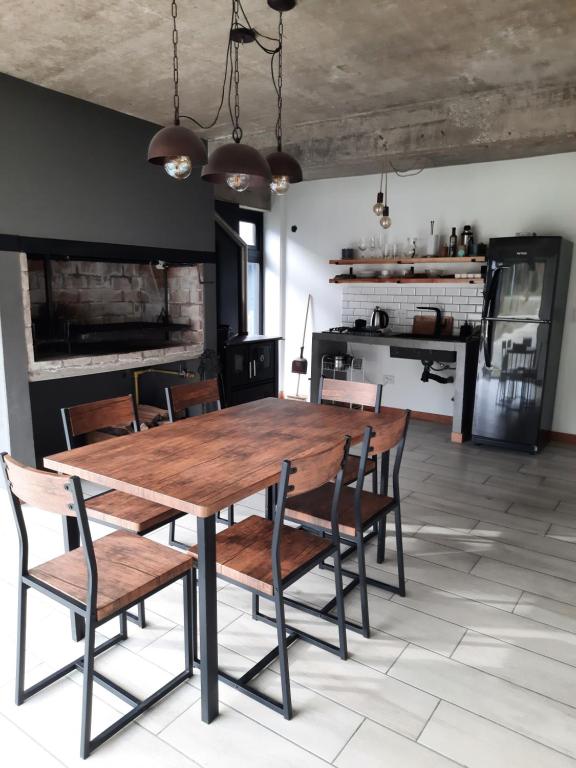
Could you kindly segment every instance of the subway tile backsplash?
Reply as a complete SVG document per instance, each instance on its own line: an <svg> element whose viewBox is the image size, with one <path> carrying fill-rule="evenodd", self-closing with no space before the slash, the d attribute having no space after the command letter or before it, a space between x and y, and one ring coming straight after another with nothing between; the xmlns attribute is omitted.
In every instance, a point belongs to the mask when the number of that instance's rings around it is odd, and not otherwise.
<svg viewBox="0 0 576 768"><path fill-rule="evenodd" d="M482 286L466 284L462 285L430 285L360 284L356 285L343 285L342 290L342 325L352 325L357 318L365 319L369 323L374 306L379 306L387 312L390 318L390 329L394 332L410 332L414 314L427 314L416 309L417 306L436 306L442 309L445 315L454 317L454 327L456 331L466 320L474 324L480 322L482 306Z"/></svg>

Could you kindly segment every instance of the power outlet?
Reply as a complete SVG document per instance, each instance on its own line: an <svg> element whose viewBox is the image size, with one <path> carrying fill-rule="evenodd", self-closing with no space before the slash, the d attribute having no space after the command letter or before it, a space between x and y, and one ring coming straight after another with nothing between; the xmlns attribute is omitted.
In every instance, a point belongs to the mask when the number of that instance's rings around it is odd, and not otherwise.
<svg viewBox="0 0 576 768"><path fill-rule="evenodd" d="M393 375L384 375L381 380L381 382L384 386L390 384L394 384L395 382L395 376Z"/></svg>

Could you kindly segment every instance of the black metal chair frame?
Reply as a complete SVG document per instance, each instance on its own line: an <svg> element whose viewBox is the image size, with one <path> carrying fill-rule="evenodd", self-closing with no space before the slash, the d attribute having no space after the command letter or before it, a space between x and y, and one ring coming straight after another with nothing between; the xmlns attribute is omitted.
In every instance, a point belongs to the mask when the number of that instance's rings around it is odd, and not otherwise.
<svg viewBox="0 0 576 768"><path fill-rule="evenodd" d="M62 408L61 413L67 447L68 451L80 446L81 441L74 436L70 417L69 408ZM137 603L137 614L127 612L127 619L142 628L146 628L146 618L144 601ZM134 432L140 432L137 411L133 396L129 395L131 399L133 417L131 425ZM135 535L146 535L167 525L166 520L148 528L144 533L138 533ZM69 547L70 534L69 530L70 522L64 519L64 536L67 548ZM174 511L174 519L169 523L170 527L169 538L171 538L172 531L172 527L176 518L182 517L185 513ZM93 520L97 523L115 529L119 527L99 519ZM93 499L104 495L110 491L105 490L89 498ZM187 550L189 549L183 545L178 545ZM83 434L77 437L83 437ZM172 540L168 543L172 544Z"/></svg>
<svg viewBox="0 0 576 768"><path fill-rule="evenodd" d="M376 387L376 394L374 406L374 411L376 414L380 414L383 389L383 385L379 384ZM365 471L365 476L372 475L373 492L377 494L378 488L378 473L376 465L373 471ZM323 392L324 380L328 377L320 376L318 398L318 403L322 405L323 399ZM370 538L376 534L375 530L369 537ZM354 407L354 404L350 402L350 407ZM352 484L356 480L352 480L349 484ZM373 455L369 458L375 458ZM344 379L341 383L345 383Z"/></svg>
<svg viewBox="0 0 576 768"><path fill-rule="evenodd" d="M80 479L76 476L68 478L67 490L71 493L68 515L78 520L87 573L87 602L83 604L29 574L28 567L28 536L20 500L12 491L4 459L6 452L0 454L4 479L10 498L19 538L18 628L17 633L17 670L15 690L15 704L20 705L34 695L75 670L83 673L81 736L80 754L83 759L88 757L94 750L192 676L196 632L194 627L195 615L193 608L192 570L147 593L148 598L182 578L184 586L184 643L185 669L148 697L140 699L106 676L94 669L94 658L128 637L126 607L100 621L97 620L98 569ZM25 670L27 603L27 593L30 588L35 589L46 596L55 600L83 618L85 622L84 654L31 686L25 688ZM96 682L131 706L130 710L92 739L91 732L93 686ZM94 643L97 627L117 617L120 623L120 632L98 646Z"/></svg>
<svg viewBox="0 0 576 768"><path fill-rule="evenodd" d="M360 590L361 610L361 624L351 620L346 621L346 627L366 637L370 637L368 594L367 590L368 584L405 597L405 577L402 532L399 475L411 411L407 411L406 421L403 434L397 445L392 477L393 495L391 503L384 507L375 521L362 522L361 512L363 485L366 462L370 454L374 456L374 450L370 443L375 434L373 428L369 426L365 428L362 444L358 477L355 490L354 509L356 535L352 536L339 532L339 540L347 548L339 554L341 562L356 553L358 562L357 572L341 567L341 573L351 579L344 589L345 596L358 585ZM365 548L366 542L374 536L374 526L378 535L376 560L378 564L384 563L387 516L394 511L398 581L398 586L370 577L366 573ZM380 460L380 495L388 496L390 451L375 458ZM302 609L334 621L331 611L334 606L333 600L321 609ZM323 529L301 521L297 521L304 529L323 534ZM334 571L334 566L324 561L319 568ZM290 601L296 607L303 607L296 601Z"/></svg>
<svg viewBox="0 0 576 768"><path fill-rule="evenodd" d="M334 484L331 514L331 521L333 545L330 551L314 558L292 574L287 581L281 578L281 542L287 497L294 487L290 485L290 478L297 470L288 459L283 461L273 521L273 534L271 551L273 580L273 596L272 596L219 573L219 578L252 592L252 618L276 627L278 645L268 653L239 678L219 669L219 680L289 719L293 717L287 648L297 640L301 639L338 656L344 660L348 658L343 587L337 522L345 461L349 451L350 439L346 439L342 463ZM336 595L330 603L336 610L336 616L328 618L338 625L338 646L286 623L284 605L296 605L294 601L284 595L285 590L330 556L334 558L335 589ZM279 659L282 697L281 703L249 684L277 658ZM260 597L272 601L275 607L275 618L261 613L259 605ZM194 593L197 577L194 568L192 580ZM196 655L195 662L198 666L200 662ZM192 626L198 626L195 618ZM194 647L199 647L195 638Z"/></svg>
<svg viewBox="0 0 576 768"><path fill-rule="evenodd" d="M171 424L178 420L176 414L172 398L172 387L166 387L165 392L169 421ZM229 526L234 525L234 505L228 506L228 517L223 517L220 511L216 517L217 522ZM172 545L188 551L190 546L175 540L175 520L170 523L169 542ZM206 401L202 403L198 403L202 409L202 413L206 413L206 405L215 404L218 411L222 409L221 398L214 401ZM186 409L187 413L185 418L189 418L188 409Z"/></svg>

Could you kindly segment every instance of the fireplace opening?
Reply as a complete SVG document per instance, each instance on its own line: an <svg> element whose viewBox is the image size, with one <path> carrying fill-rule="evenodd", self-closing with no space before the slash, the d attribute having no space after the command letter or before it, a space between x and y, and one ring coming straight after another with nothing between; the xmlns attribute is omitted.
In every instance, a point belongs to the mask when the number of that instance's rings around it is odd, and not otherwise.
<svg viewBox="0 0 576 768"><path fill-rule="evenodd" d="M162 261L132 262L50 256L28 253L28 284L34 360L40 361L82 356L93 356L161 349L203 342L202 265L172 265Z"/></svg>

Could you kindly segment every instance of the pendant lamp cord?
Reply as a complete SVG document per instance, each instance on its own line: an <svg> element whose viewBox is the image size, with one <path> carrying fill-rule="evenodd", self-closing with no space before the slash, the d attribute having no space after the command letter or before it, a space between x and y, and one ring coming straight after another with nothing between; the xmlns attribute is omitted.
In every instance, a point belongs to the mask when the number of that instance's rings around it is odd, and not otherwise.
<svg viewBox="0 0 576 768"><path fill-rule="evenodd" d="M240 143L242 138L242 130L240 126L240 111L239 88L240 77L239 68L239 43L235 42L233 45L233 66L232 70L234 89L233 128L232 135L233 139L236 143ZM238 0L233 0L233 25L237 26L239 22Z"/></svg>
<svg viewBox="0 0 576 768"><path fill-rule="evenodd" d="M174 124L179 126L180 120L179 85L179 72L178 49L178 35L177 20L178 10L176 0L172 0L171 10L173 23L172 31L173 53L173 71L174 93L173 101L174 111Z"/></svg>
<svg viewBox="0 0 576 768"><path fill-rule="evenodd" d="M283 78L283 34L284 30L283 23L283 13L279 11L278 38L279 43L277 52L278 60L278 70L277 81L275 85L277 93L278 113L276 125L276 130L277 150L282 152L282 114L283 100L282 96ZM271 65L273 70L273 56Z"/></svg>

